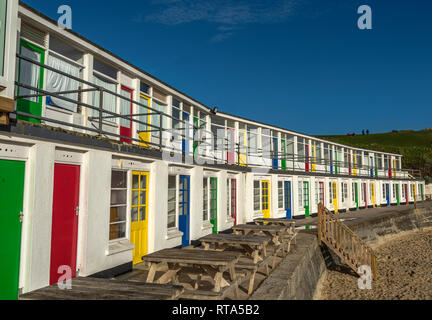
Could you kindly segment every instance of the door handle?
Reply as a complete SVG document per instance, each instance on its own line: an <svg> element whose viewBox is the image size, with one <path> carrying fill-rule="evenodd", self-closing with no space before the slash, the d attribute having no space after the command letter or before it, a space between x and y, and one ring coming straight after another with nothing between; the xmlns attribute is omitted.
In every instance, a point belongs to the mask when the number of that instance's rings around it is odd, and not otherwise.
<svg viewBox="0 0 432 320"><path fill-rule="evenodd" d="M22 210L19 215L20 221L20 223L23 223L24 215Z"/></svg>
<svg viewBox="0 0 432 320"><path fill-rule="evenodd" d="M80 210L78 205L75 209L76 216L79 216L79 212Z"/></svg>

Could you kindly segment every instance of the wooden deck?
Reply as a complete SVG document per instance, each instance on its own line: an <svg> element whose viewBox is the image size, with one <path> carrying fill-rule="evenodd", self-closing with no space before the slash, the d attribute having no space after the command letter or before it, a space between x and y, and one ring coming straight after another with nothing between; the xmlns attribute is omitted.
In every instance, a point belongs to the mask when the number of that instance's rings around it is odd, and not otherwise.
<svg viewBox="0 0 432 320"><path fill-rule="evenodd" d="M177 300L184 291L184 288L180 286L162 285L134 282L111 280L92 278L77 278L72 280L72 290L62 290L56 285L48 287L20 296L19 300L108 300Z"/></svg>

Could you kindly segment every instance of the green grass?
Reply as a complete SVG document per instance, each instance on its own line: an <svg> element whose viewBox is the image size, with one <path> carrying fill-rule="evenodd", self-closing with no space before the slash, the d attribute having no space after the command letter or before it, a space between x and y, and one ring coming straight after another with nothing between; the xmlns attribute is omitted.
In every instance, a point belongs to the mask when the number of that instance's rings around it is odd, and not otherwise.
<svg viewBox="0 0 432 320"><path fill-rule="evenodd" d="M432 175L432 130L423 130L421 131L403 131L388 133L378 134L350 136L319 136L319 138L354 147L392 153L404 155L402 163L403 169L412 169L421 170L426 179L430 182Z"/></svg>

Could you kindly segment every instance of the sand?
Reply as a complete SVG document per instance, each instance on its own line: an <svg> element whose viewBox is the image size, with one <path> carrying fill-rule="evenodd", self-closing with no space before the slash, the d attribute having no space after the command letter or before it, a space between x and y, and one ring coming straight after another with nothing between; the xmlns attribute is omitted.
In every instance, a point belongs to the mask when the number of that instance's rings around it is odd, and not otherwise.
<svg viewBox="0 0 432 320"><path fill-rule="evenodd" d="M322 300L432 300L432 230L428 230L421 232L413 232L395 237L378 246L373 247L378 257L378 279L372 283L372 290L360 290L358 287L358 276L345 268L342 270L328 270L320 286L317 299Z"/></svg>

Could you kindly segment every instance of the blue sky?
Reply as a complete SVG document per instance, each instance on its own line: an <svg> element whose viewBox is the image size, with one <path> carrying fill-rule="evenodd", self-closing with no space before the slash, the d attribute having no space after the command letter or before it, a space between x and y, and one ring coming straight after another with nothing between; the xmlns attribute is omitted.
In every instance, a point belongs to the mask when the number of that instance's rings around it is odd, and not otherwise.
<svg viewBox="0 0 432 320"><path fill-rule="evenodd" d="M344 134L369 129L372 133L386 132L395 129L424 129L432 126L432 1L416 0L395 1L385 0L276 0L272 1L242 0L214 0L210 1L174 0L75 1L55 0L25 0L24 2L54 19L58 19L57 8L65 3L73 9L73 30L109 50L210 107L217 106L221 111L309 134ZM365 3L373 9L373 30L359 30L357 8Z"/></svg>

